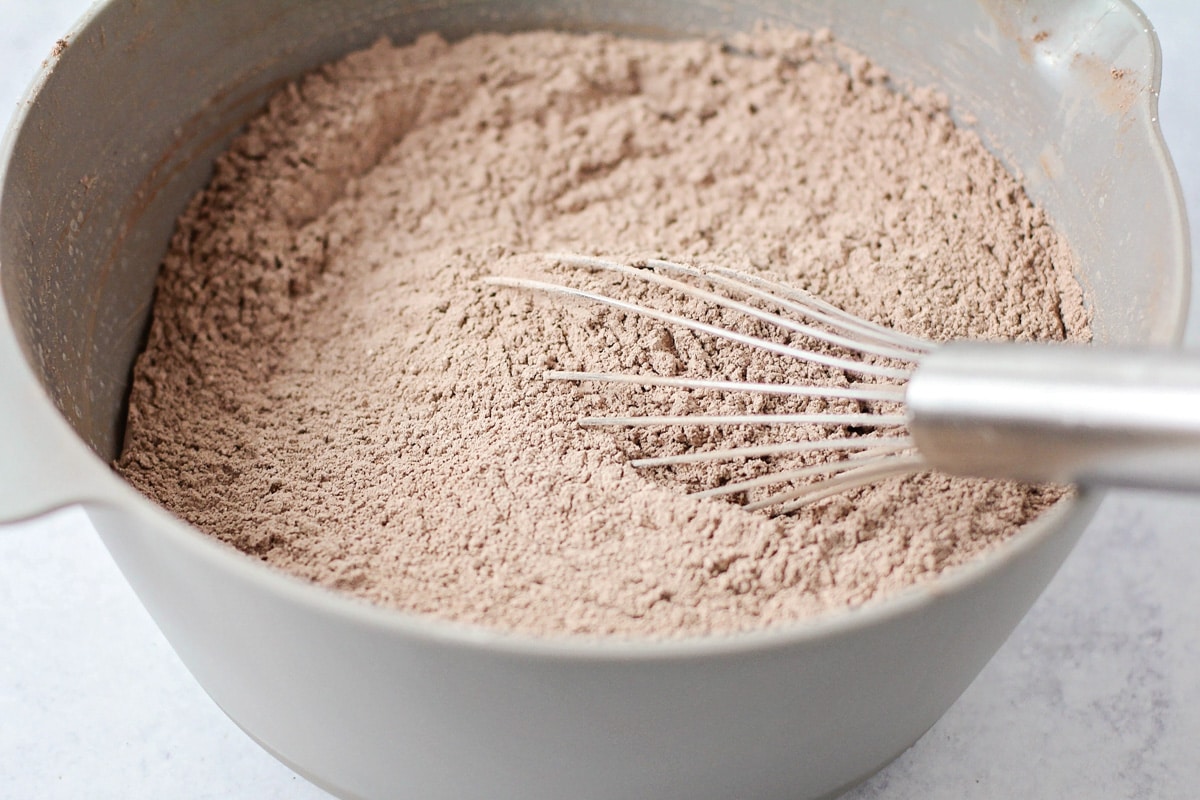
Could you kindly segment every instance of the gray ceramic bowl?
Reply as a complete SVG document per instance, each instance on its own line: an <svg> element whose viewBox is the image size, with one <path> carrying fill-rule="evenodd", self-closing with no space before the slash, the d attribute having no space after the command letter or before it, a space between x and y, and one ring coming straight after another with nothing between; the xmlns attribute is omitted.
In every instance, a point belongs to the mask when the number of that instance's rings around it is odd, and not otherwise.
<svg viewBox="0 0 1200 800"><path fill-rule="evenodd" d="M1125 2L1085 0L687 3L346 0L338 3L113 0L94 9L44 71L5 140L0 208L0 519L17 519L82 502L122 571L198 681L238 724L283 761L338 795L363 798L811 798L835 794L886 764L931 726L981 669L1054 574L1099 502L1091 492L1043 517L993 554L926 585L862 607L762 633L661 643L538 639L509 635L369 607L278 573L213 541L138 495L106 466L119 445L127 381L150 305L155 273L176 216L230 136L286 79L386 33L403 42L428 29L457 37L476 31L547 27L657 35L729 32L765 20L826 27L903 78L942 88L1053 216L1078 256L1100 340L1112 343L1170 343L1180 336L1189 257L1180 192L1155 122L1158 45L1140 11Z"/></svg>

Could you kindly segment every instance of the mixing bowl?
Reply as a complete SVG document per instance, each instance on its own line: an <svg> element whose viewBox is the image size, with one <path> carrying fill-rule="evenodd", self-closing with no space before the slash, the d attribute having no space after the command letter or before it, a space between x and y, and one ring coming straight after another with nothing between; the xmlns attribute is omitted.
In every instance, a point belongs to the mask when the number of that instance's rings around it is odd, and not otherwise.
<svg viewBox="0 0 1200 800"><path fill-rule="evenodd" d="M1188 245L1180 192L1156 125L1157 42L1142 14L1128 2L1088 0L691 3L445 0L316 2L195 0L158 3L116 0L96 7L48 63L5 139L0 188L0 519L17 520L81 502L117 563L183 661L216 702L259 743L302 774L344 798L810 798L833 795L887 764L935 722L1003 642L1063 561L1101 498L1090 490L1048 513L995 552L926 584L862 606L762 632L664 642L528 637L375 608L281 574L213 540L140 496L107 466L119 449L130 368L145 331L157 267L176 217L234 131L289 77L386 34L401 42L433 29L453 39L476 31L548 28L669 36L726 33L764 21L828 28L908 83L939 87L1056 221L1076 253L1100 342L1173 343L1181 333L1187 293Z"/></svg>

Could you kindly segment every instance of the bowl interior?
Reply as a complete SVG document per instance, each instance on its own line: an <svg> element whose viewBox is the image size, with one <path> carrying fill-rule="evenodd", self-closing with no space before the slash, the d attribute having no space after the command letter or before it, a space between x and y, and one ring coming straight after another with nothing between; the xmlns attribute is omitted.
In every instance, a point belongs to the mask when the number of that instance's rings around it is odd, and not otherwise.
<svg viewBox="0 0 1200 800"><path fill-rule="evenodd" d="M49 65L0 153L0 329L5 314L34 373L81 438L104 460L118 454L130 371L146 330L157 269L181 209L208 177L214 159L267 96L300 72L386 34L401 42L433 29L453 39L478 31L551 28L668 36L739 31L761 21L829 28L905 82L936 86L1025 183L1072 245L1092 304L1097 339L1117 343L1167 343L1182 331L1188 252L1180 192L1156 126L1157 48L1139 12L1117 0L841 3L786 0L727 2L347 0L337 3L112 0L93 11ZM779 796L825 796L878 768L929 727L982 667L1059 565L1097 501L1086 494L1078 504L1058 508L996 554L946 576L922 592L897 595L872 609L834 615L793 632L756 632L739 639L592 647L569 642L511 640L362 606L277 575L172 521L147 501L144 516L103 505L92 512L106 544L177 651L215 701L265 746L325 786L342 787L348 796L394 796L400 782L443 789L439 796L666 796L647 787L696 790L679 796L766 796L765 785Z"/></svg>
<svg viewBox="0 0 1200 800"><path fill-rule="evenodd" d="M156 272L177 216L191 195L206 181L214 158L268 95L298 73L384 35L403 42L431 29L455 38L479 31L547 27L658 36L719 35L764 22L829 28L890 70L899 83L935 87L949 95L959 119L976 127L987 144L1019 175L1071 243L1092 308L1097 341L1116 343L1164 343L1179 339L1185 313L1187 241L1179 190L1155 122L1158 53L1139 11L1111 14L1112 0L946 3L904 0L876 4L789 1L717 4L548 1L414 3L355 0L334 4L297 4L281 0L176 4L169 13L132 1L106 4L83 22L64 52L50 63L11 135L0 197L0 288L20 346L62 413L97 454L108 460L119 452L130 369L146 330ZM219 57L191 42L220 42Z"/></svg>

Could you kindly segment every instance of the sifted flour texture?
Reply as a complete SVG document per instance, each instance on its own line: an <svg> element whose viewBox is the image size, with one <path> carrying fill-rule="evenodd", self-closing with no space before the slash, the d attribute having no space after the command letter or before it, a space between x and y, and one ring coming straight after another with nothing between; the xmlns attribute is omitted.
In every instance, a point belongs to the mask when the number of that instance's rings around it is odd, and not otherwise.
<svg viewBox="0 0 1200 800"><path fill-rule="evenodd" d="M635 470L629 459L773 441L888 433L743 427L582 428L583 415L863 410L854 402L545 380L548 368L848 386L868 378L798 363L617 310L483 284L486 275L547 276L788 342L800 339L623 277L573 271L542 253L571 251L636 262L653 257L770 275L896 330L932 338L1087 339L1088 321L1068 250L1042 213L971 132L956 127L936 92L895 90L885 72L823 34L767 30L725 44L703 41L664 42L547 32L477 36L452 44L430 34L405 47L383 42L316 71L281 91L216 163L211 182L183 213L161 269L148 343L135 368L125 448L115 466L133 485L200 529L284 571L384 606L498 628L545 635L675 637L764 628L868 600L925 580L996 546L1063 496L1064 489L921 475L852 490L778 518L742 509L737 500L690 497L688 493L830 455Z"/></svg>

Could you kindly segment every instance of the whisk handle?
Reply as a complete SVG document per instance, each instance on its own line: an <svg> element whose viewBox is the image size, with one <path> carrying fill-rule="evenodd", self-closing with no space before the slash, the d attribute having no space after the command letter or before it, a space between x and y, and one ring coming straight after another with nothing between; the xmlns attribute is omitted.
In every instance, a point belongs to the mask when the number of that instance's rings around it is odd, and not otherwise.
<svg viewBox="0 0 1200 800"><path fill-rule="evenodd" d="M1200 491L1200 353L1175 350L1113 349L1081 345L1054 344L955 342L935 349L916 369L907 387L905 399L910 431L921 455L935 468L949 473L1030 481Z"/></svg>

